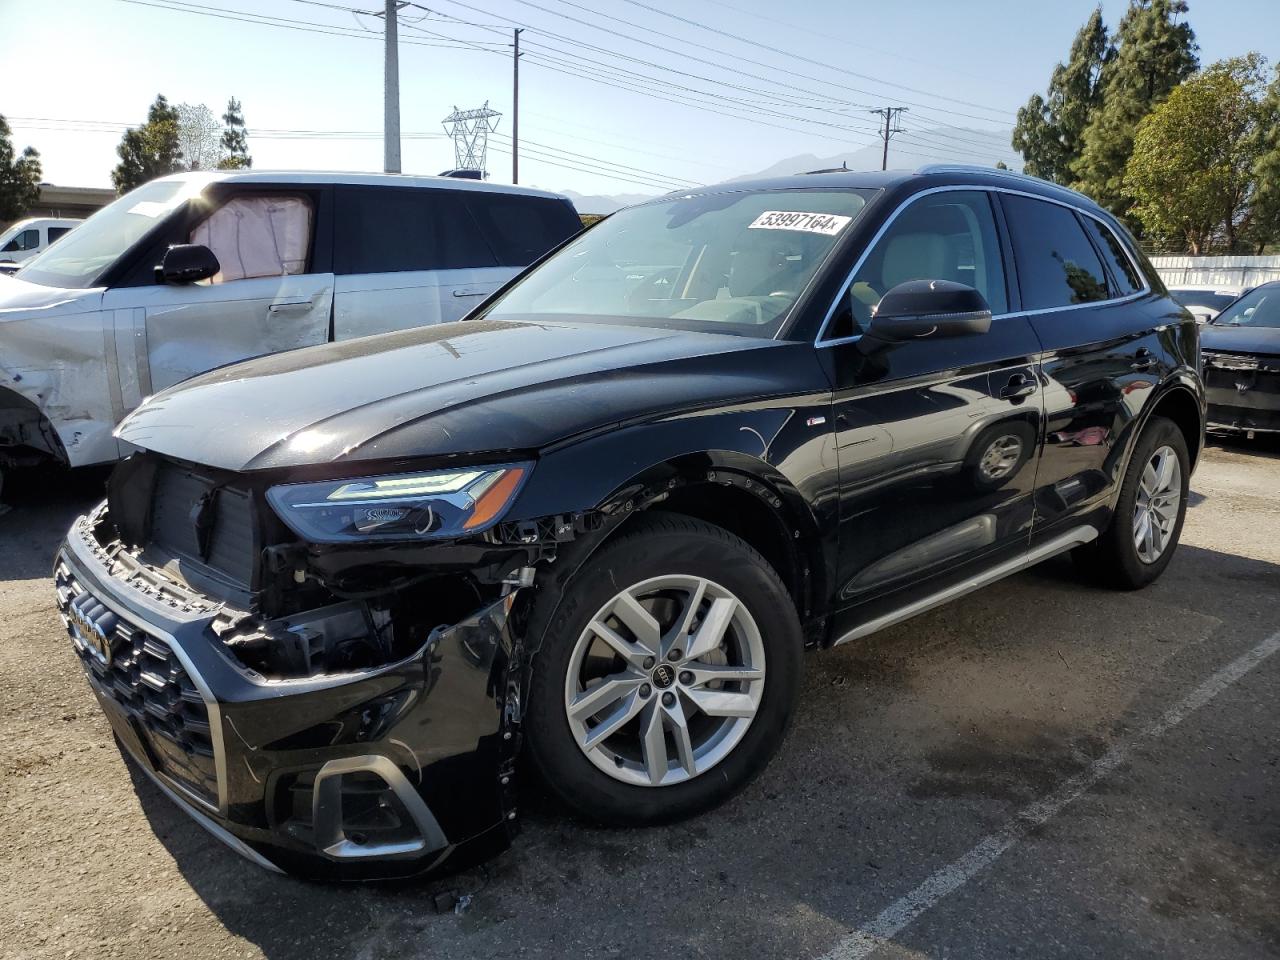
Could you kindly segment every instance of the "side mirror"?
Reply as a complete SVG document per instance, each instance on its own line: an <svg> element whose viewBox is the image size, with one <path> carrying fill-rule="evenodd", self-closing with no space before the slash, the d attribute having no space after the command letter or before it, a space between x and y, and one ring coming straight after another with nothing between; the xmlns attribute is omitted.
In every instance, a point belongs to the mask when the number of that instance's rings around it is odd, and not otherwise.
<svg viewBox="0 0 1280 960"><path fill-rule="evenodd" d="M942 280L911 280L893 287L880 299L868 331L870 336L883 341L896 342L922 338L951 337L986 333L990 327L992 316L989 306L979 291L963 284Z"/></svg>
<svg viewBox="0 0 1280 960"><path fill-rule="evenodd" d="M198 244L179 244L168 247L161 262L155 269L157 283L180 284L192 283L213 277L220 271L220 264L214 253L206 246Z"/></svg>

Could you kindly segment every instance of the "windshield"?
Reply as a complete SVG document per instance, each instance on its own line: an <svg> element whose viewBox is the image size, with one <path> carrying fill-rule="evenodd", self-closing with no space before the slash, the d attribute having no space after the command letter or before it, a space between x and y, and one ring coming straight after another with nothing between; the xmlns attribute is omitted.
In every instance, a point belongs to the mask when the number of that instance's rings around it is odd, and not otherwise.
<svg viewBox="0 0 1280 960"><path fill-rule="evenodd" d="M509 290L485 314L489 319L566 319L728 333L756 337L774 337L807 284L870 198L872 190L787 190L682 196L649 203L619 212L578 237Z"/></svg>
<svg viewBox="0 0 1280 960"><path fill-rule="evenodd" d="M1236 299L1236 295L1232 294L1190 289L1173 289L1169 291L1173 299L1185 306L1201 306L1220 311Z"/></svg>
<svg viewBox="0 0 1280 960"><path fill-rule="evenodd" d="M103 208L53 245L29 260L16 275L30 282L68 288L91 287L97 279L116 259L188 198L201 190L207 181L199 177L178 180L153 181L134 190Z"/></svg>
<svg viewBox="0 0 1280 960"><path fill-rule="evenodd" d="M1245 326L1257 328L1280 328L1280 286L1270 286L1259 288L1242 297L1212 321L1215 326Z"/></svg>

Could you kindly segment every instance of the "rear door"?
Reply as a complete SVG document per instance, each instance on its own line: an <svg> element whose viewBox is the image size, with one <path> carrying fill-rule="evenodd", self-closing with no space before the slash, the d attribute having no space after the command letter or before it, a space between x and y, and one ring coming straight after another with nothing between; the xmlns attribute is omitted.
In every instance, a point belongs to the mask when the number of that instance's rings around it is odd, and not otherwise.
<svg viewBox="0 0 1280 960"><path fill-rule="evenodd" d="M336 278L334 338L338 340L461 319L472 307L516 272L501 265L467 206L462 191L430 187L338 186L336 193L336 219L334 253Z"/></svg>
<svg viewBox="0 0 1280 960"><path fill-rule="evenodd" d="M317 245L321 193L282 186L222 191L206 208L202 205L174 228L180 231L164 239L170 243L197 243L210 247L222 268L212 280L191 284L138 283L109 289L104 296L103 309L113 311L123 394L156 392L211 368L247 358L327 342L334 283L323 242ZM133 332L132 348L120 356L120 332ZM132 397L122 396L125 410L133 406ZM163 243L152 256L158 262Z"/></svg>
<svg viewBox="0 0 1280 960"><path fill-rule="evenodd" d="M1036 530L1078 523L1103 506L1119 482L1126 440L1143 406L1170 367L1168 317L1160 299L1150 297L1138 269L1109 224L1064 204L1020 194L1002 193L1001 198L1012 241L1022 305L1042 345L1046 436L1036 488Z"/></svg>
<svg viewBox="0 0 1280 960"><path fill-rule="evenodd" d="M1032 499L1041 425L1041 404L1035 359L1040 347L1025 316L1011 315L999 223L990 194L978 189L944 190L916 197L892 219L854 271L844 303L828 324L827 338L836 386L833 405L840 474L840 552L837 603L860 606L852 621L862 618L861 604L881 598L894 608L933 590L938 579L1025 550L1031 531ZM860 337L876 304L888 289L914 278L956 281L979 289L995 315L986 334L876 345Z"/></svg>

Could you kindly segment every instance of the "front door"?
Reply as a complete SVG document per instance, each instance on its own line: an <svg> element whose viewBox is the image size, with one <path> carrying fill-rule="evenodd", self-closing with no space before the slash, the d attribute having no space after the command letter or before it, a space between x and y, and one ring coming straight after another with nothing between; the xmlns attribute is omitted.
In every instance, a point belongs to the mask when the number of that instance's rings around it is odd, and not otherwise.
<svg viewBox="0 0 1280 960"><path fill-rule="evenodd" d="M248 358L326 342L329 338L334 281L331 273L311 273L316 210L309 196L259 192L232 196L193 226L184 240L211 247L222 269L211 281L192 284L113 287L104 296L104 309L115 311L117 354L128 332L133 334L134 355L118 357L123 372L136 363L138 391L146 396L209 369Z"/></svg>
<svg viewBox="0 0 1280 960"><path fill-rule="evenodd" d="M828 328L840 486L839 570L836 604L846 608L844 627L860 619L867 604L881 598L894 606L929 591L938 578L963 572L968 565L989 563L1027 548L1033 516L1032 496L1041 432L1041 398L1036 360L1040 346L1026 317L1010 315L1002 243L990 194L975 190L947 190L921 196L899 213L856 268L845 301ZM912 279L943 279L974 286L987 300L995 317L988 333L876 346L861 336L880 297L892 287Z"/></svg>

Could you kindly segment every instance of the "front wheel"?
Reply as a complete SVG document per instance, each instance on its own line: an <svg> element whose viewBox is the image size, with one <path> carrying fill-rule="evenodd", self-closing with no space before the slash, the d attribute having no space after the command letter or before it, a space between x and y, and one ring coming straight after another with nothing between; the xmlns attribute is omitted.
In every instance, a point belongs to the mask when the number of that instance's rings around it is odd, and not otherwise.
<svg viewBox="0 0 1280 960"><path fill-rule="evenodd" d="M683 516L639 517L569 582L534 661L525 725L527 753L551 791L578 814L597 821L626 825L669 821L701 812L729 798L765 766L782 741L797 698L802 637L793 602L772 567L749 544L721 529Z"/></svg>
<svg viewBox="0 0 1280 960"><path fill-rule="evenodd" d="M1081 552L1079 559L1083 566L1096 574L1105 584L1121 589L1138 589L1154 581L1168 565L1178 544L1185 514L1189 489L1190 461L1185 437L1176 424L1165 418L1153 417L1139 438L1126 472L1111 523L1092 548Z"/></svg>

